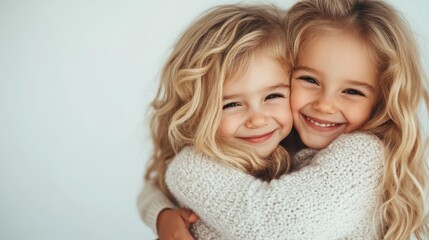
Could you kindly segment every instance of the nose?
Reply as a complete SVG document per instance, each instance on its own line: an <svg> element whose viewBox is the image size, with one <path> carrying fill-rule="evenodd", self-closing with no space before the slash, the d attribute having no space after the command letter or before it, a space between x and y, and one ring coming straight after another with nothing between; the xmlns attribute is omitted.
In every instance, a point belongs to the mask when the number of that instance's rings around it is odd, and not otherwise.
<svg viewBox="0 0 429 240"><path fill-rule="evenodd" d="M321 113L328 114L334 114L337 110L336 104L334 99L332 98L334 97L327 96L326 94L322 96L321 96L314 101L312 105L313 109Z"/></svg>
<svg viewBox="0 0 429 240"><path fill-rule="evenodd" d="M269 120L268 116L262 113L258 112L252 112L248 118L245 124L246 127L250 129L254 129L266 126L269 122Z"/></svg>

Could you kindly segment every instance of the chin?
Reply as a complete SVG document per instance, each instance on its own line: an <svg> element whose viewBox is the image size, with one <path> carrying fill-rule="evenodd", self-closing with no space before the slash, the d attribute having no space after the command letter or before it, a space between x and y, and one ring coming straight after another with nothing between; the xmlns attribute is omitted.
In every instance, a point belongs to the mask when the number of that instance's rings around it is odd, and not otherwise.
<svg viewBox="0 0 429 240"><path fill-rule="evenodd" d="M258 157L259 156L263 158L270 156L270 155L275 149L270 150L272 151L265 151L267 150L263 151L259 151L257 150Z"/></svg>
<svg viewBox="0 0 429 240"><path fill-rule="evenodd" d="M323 139L324 140L316 139L312 139L305 141L304 139L303 141L304 145L308 147L309 148L318 149L322 149L328 146L332 141L333 140L329 140Z"/></svg>

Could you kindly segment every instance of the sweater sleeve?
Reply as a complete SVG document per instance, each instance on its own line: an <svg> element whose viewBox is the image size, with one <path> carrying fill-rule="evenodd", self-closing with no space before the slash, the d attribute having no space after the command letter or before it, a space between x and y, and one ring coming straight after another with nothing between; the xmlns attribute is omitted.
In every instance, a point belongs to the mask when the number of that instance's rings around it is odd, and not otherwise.
<svg viewBox="0 0 429 240"><path fill-rule="evenodd" d="M150 181L145 181L137 200L137 205L139 212L141 218L146 225L157 235L157 231L156 224L158 215L163 209L170 208L172 209L177 208L163 193L160 189L154 182Z"/></svg>
<svg viewBox="0 0 429 240"><path fill-rule="evenodd" d="M354 133L341 136L334 141L331 145L317 153L314 157L311 164L296 172L291 173L269 183L261 181L238 170L226 167L191 149L184 149L169 165L166 175L166 181L170 190L179 201L196 212L203 221L216 229L229 239L282 239L286 238L291 239L334 239L347 237L363 221L370 221L374 213L374 208L377 202L377 188L382 166L382 153L380 141L374 136L363 133Z"/></svg>

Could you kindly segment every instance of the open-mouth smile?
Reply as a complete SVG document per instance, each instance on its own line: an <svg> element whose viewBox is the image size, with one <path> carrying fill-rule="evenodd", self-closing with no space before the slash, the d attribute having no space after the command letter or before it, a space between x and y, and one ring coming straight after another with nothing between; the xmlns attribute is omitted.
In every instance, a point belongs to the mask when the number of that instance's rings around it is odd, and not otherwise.
<svg viewBox="0 0 429 240"><path fill-rule="evenodd" d="M322 120L310 117L302 114L303 117L305 121L309 126L318 130L328 130L328 131L336 129L340 126L344 124L342 123L338 123Z"/></svg>

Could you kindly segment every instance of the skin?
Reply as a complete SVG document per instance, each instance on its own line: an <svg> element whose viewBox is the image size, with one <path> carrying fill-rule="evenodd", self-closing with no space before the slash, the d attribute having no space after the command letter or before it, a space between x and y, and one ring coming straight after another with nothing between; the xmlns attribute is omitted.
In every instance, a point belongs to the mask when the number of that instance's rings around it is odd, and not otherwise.
<svg viewBox="0 0 429 240"><path fill-rule="evenodd" d="M376 85L377 75L374 62L365 44L356 37L343 33L337 33L318 36L316 40L310 41L301 56L298 66L292 75L291 102L291 107L293 115L294 125L305 145L311 148L320 149L325 147L341 134L353 132L361 127L368 119L377 99Z"/></svg>
<svg viewBox="0 0 429 240"><path fill-rule="evenodd" d="M223 109L221 122L217 134L222 136L251 146L262 156L266 156L276 149L280 141L288 135L293 125L289 99L290 93L290 81L287 70L278 62L273 58L261 53L256 53L252 58L247 70L242 74L231 79L225 83L223 90ZM157 222L157 229L160 240L169 239L193 239L189 231L189 225L198 220L198 216L186 209L181 208L179 209L165 209L158 215Z"/></svg>
<svg viewBox="0 0 429 240"><path fill-rule="evenodd" d="M256 150L259 155L263 156L267 156L276 149L280 141L286 137L291 130L293 124L289 101L290 81L286 69L275 59L264 54L260 53L256 53L252 58L248 67L244 73L229 80L223 87L223 108L221 122L217 134L230 139L249 145Z"/></svg>
<svg viewBox="0 0 429 240"><path fill-rule="evenodd" d="M324 148L337 137L343 133L348 133L358 129L367 121L376 102L377 98L376 86L377 74L375 64L363 42L351 36L339 33L317 37L317 41L311 41L303 52L298 66L292 75L291 84L291 94L290 101L294 124L304 144L308 147L318 149ZM265 117L256 115L237 125L251 129L252 123L266 123ZM229 116L233 122L233 116L225 115L224 124L218 132L233 137L240 136L232 129L226 127ZM181 217L176 219L170 218L171 222L175 221L179 223L177 231L189 233L188 229L190 222ZM258 149L259 153L265 153L271 148L271 144L266 151L264 147ZM242 88L247 85L243 83L238 87ZM168 229L168 225L163 225L163 229ZM160 217L165 211L158 216Z"/></svg>
<svg viewBox="0 0 429 240"><path fill-rule="evenodd" d="M198 216L191 211L183 208L178 209L166 209L162 210L158 216L157 221L157 230L160 240L192 240L193 238L188 229L189 229L190 225L194 223L198 220Z"/></svg>

